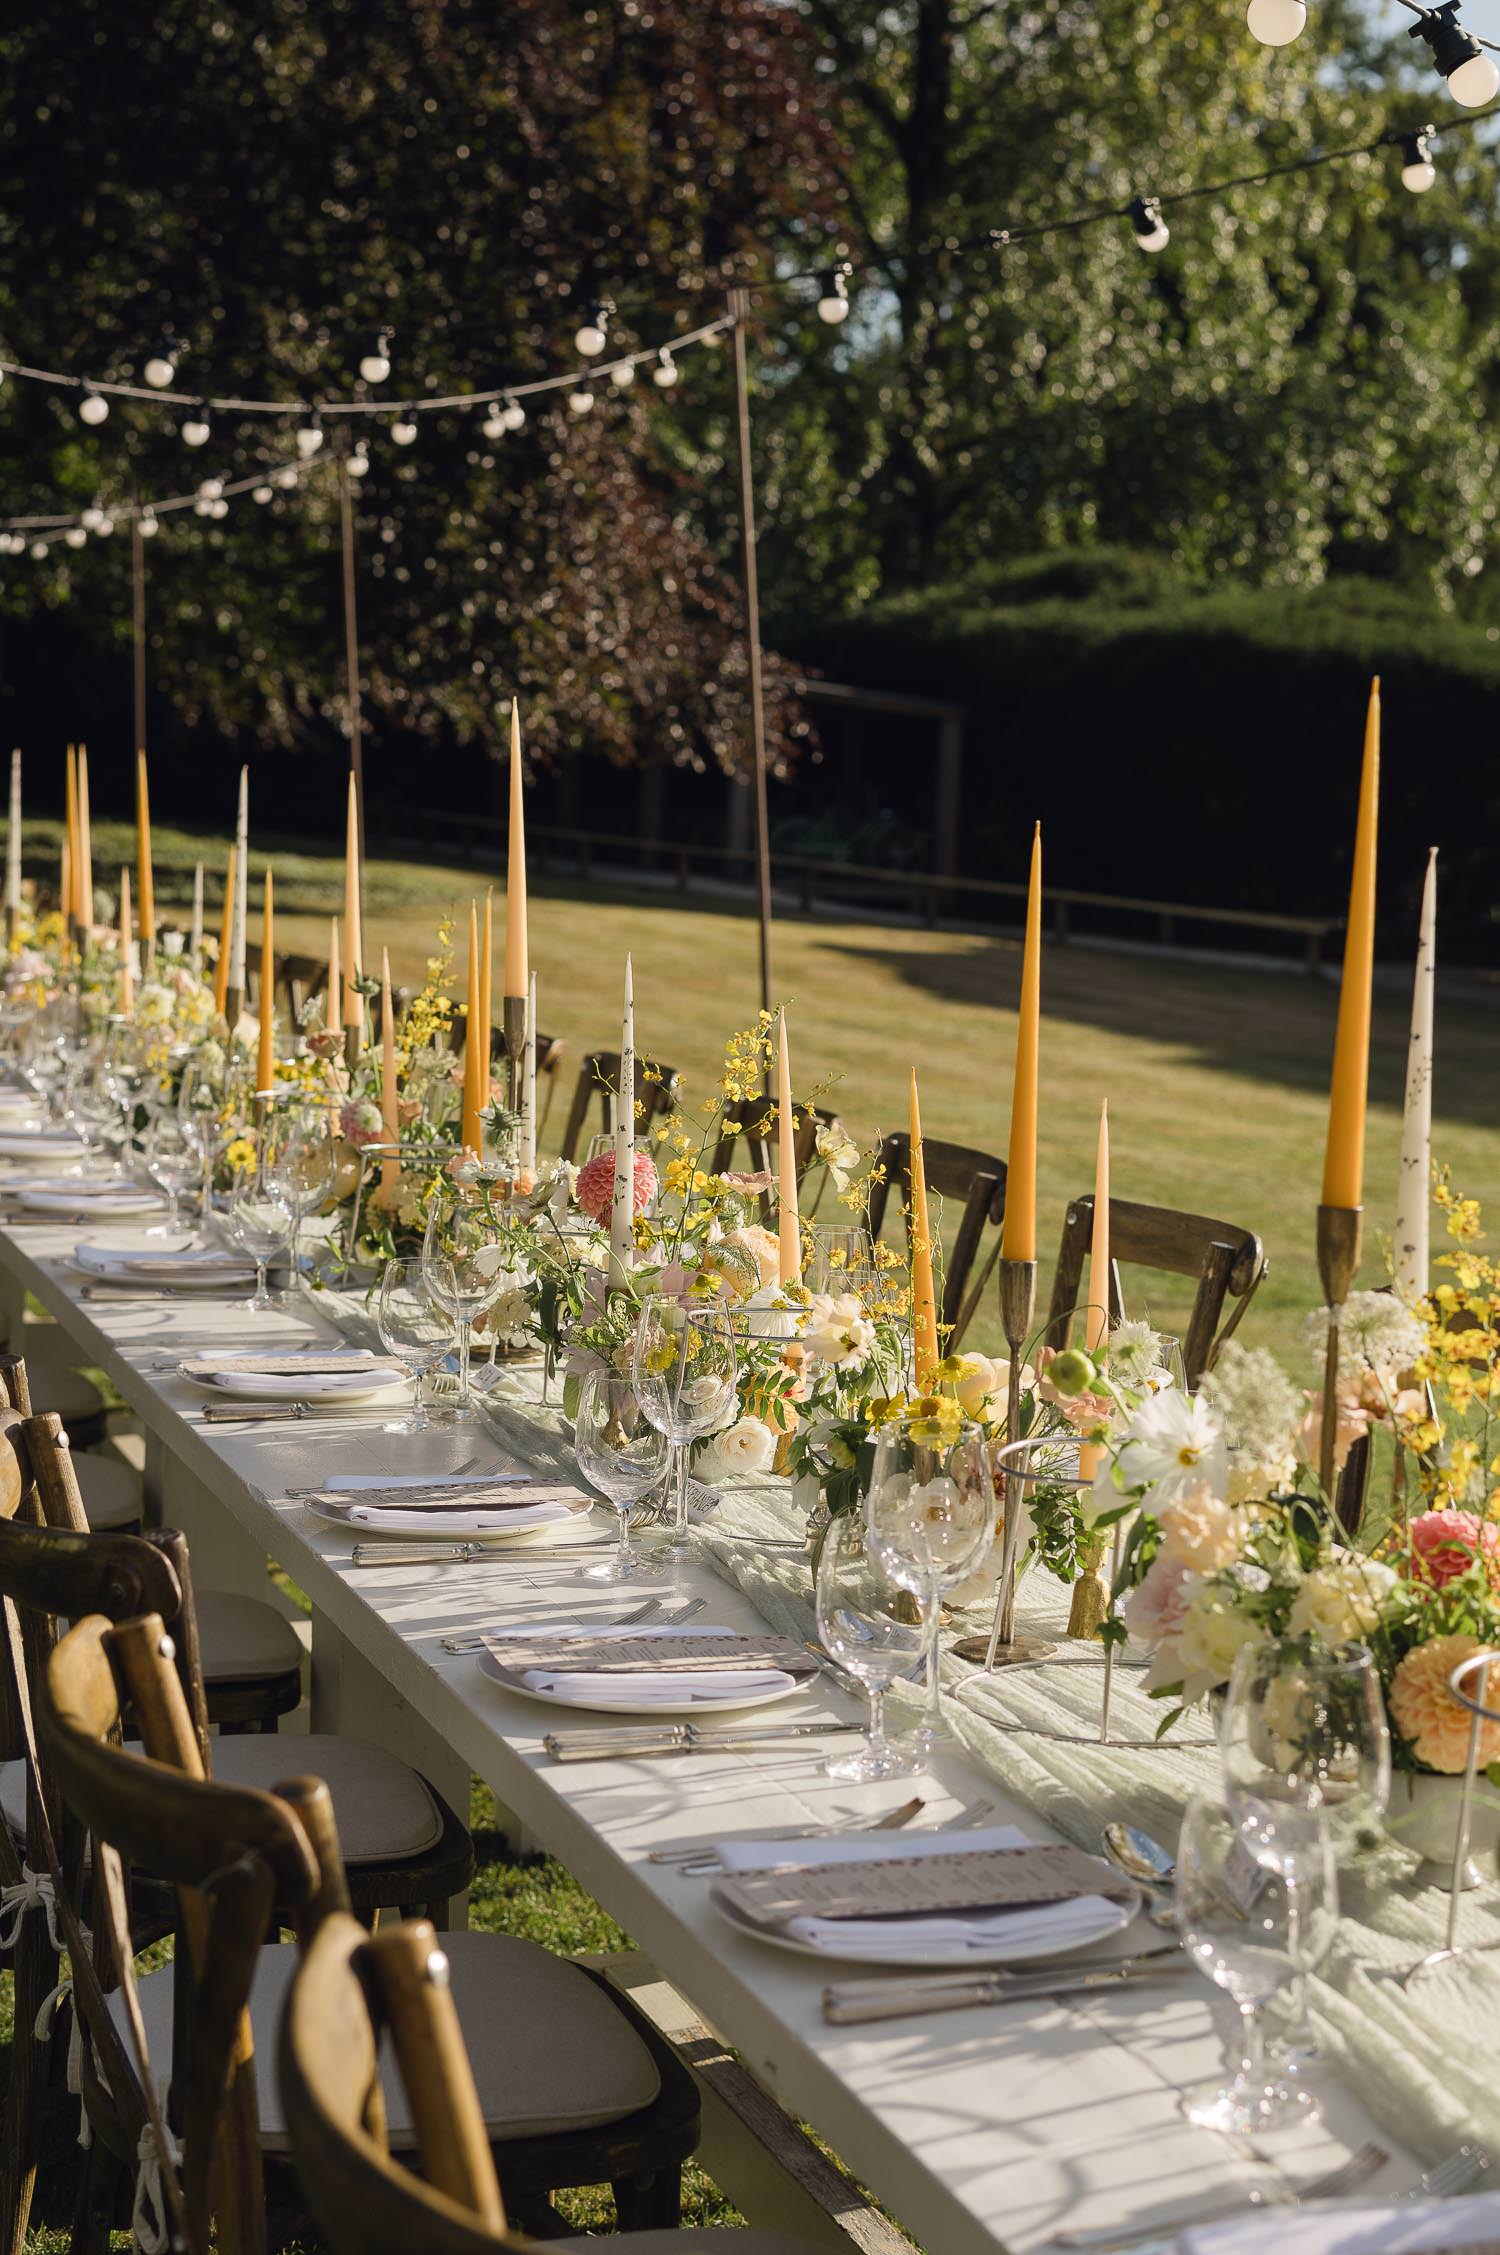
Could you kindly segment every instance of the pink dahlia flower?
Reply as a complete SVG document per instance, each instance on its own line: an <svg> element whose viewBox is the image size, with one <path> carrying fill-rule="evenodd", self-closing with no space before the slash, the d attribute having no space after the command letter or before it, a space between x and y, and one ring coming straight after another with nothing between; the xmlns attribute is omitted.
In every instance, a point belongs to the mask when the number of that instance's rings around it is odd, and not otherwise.
<svg viewBox="0 0 1500 2255"><path fill-rule="evenodd" d="M603 1222L612 1211L615 1173L615 1153L606 1151L587 1161L578 1173L575 1194L580 1209L594 1222ZM656 1193L658 1181L656 1166L648 1153L636 1152L634 1164L633 1206L637 1216L648 1209Z"/></svg>
<svg viewBox="0 0 1500 2255"><path fill-rule="evenodd" d="M1493 1575L1497 1562L1497 1548L1500 1544L1500 1528L1480 1521L1474 1514L1455 1509L1439 1509L1422 1514L1410 1524L1411 1578L1440 1588L1464 1572L1481 1556Z"/></svg>

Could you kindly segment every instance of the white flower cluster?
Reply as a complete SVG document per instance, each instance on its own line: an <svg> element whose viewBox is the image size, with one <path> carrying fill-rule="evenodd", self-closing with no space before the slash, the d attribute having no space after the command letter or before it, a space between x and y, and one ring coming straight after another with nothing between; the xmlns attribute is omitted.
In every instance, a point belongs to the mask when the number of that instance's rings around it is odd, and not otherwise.
<svg viewBox="0 0 1500 2255"><path fill-rule="evenodd" d="M1150 1325L1140 1320L1123 1320L1110 1334L1108 1344L1108 1366L1111 1376L1126 1386L1147 1386L1160 1365L1161 1339Z"/></svg>
<svg viewBox="0 0 1500 2255"><path fill-rule="evenodd" d="M1357 1381L1370 1372L1386 1387L1393 1387L1400 1375L1410 1369L1423 1353L1425 1337L1421 1323L1392 1293L1358 1290L1350 1294L1343 1307L1340 1326L1339 1376L1343 1380ZM1314 1311L1304 1323L1303 1342L1320 1367L1327 1336L1327 1311Z"/></svg>
<svg viewBox="0 0 1500 2255"><path fill-rule="evenodd" d="M1199 1387L1223 1425L1232 1454L1229 1500L1240 1501L1294 1481L1297 1461L1296 1433L1306 1410L1305 1397L1266 1349L1247 1347L1232 1339L1223 1347L1213 1370L1206 1375Z"/></svg>

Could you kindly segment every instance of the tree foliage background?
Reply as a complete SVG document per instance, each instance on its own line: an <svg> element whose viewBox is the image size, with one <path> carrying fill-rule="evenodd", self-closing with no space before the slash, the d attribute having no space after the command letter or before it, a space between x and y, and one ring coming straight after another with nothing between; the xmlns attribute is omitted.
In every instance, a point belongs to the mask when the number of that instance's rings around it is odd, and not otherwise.
<svg viewBox="0 0 1500 2255"><path fill-rule="evenodd" d="M824 623L1001 559L1119 548L1160 556L1173 581L1295 588L1376 579L1457 616L1485 620L1495 547L1496 159L1379 8L1322 0L1302 41L1273 54L1245 35L1242 0L797 0L506 0L160 0L137 12L79 0L0 27L0 343L20 359L130 377L166 332L182 340L182 382L314 398L347 392L365 339L390 322L399 396L558 372L584 305L612 296L618 336L654 344L722 309L725 284L815 268L842 249L865 269L847 325L823 329L802 287L757 296L755 420L766 606L814 661ZM670 401L645 382L579 418L551 409L498 445L468 416L431 417L406 451L377 429L360 505L361 615L371 729L487 737L500 700L520 689L537 749L732 765L746 746L729 371L724 350L692 356ZM162 532L152 548L152 681L182 714L295 742L328 742L342 687L327 473L272 506ZM189 455L163 410L121 407L90 433L67 397L13 382L0 394L0 454L10 512L189 488L199 475L243 473L267 447L266 425L231 427ZM970 257L950 247L980 231L1209 181L1430 118L1445 125L1435 190L1404 193L1394 151L1180 207L1166 254L1142 258L1122 223ZM19 626L50 606L83 656L119 644L128 609L120 538L10 567L0 597L12 673L26 658ZM794 759L802 721L773 665L774 754Z"/></svg>

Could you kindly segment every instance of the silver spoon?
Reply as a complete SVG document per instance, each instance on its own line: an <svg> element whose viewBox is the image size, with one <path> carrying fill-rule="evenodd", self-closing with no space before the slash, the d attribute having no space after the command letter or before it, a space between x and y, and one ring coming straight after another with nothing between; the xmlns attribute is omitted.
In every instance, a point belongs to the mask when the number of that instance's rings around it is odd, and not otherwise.
<svg viewBox="0 0 1500 2255"><path fill-rule="evenodd" d="M1112 1823L1103 1828L1102 1844L1105 1857L1142 1889L1147 1917L1153 1925L1166 1929L1176 1925L1171 1891L1175 1878L1175 1857L1149 1834L1128 1824Z"/></svg>

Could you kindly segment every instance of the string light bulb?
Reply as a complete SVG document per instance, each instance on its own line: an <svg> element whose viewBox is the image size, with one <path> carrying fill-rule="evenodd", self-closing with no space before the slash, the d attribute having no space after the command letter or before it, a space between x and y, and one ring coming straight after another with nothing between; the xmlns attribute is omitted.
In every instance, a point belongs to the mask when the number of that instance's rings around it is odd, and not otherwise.
<svg viewBox="0 0 1500 2255"><path fill-rule="evenodd" d="M283 490L295 490L299 483L299 474L295 465L287 464L277 469L273 475L273 484Z"/></svg>
<svg viewBox="0 0 1500 2255"><path fill-rule="evenodd" d="M80 511L80 522L85 529L91 531L97 530L103 521L105 512L97 505L92 505Z"/></svg>
<svg viewBox="0 0 1500 2255"><path fill-rule="evenodd" d="M169 388L176 378L176 360L171 348L165 345L147 359L143 372L145 383L151 388L161 390Z"/></svg>
<svg viewBox="0 0 1500 2255"><path fill-rule="evenodd" d="M141 513L138 519L138 529L142 538L153 538L159 531L159 522L153 511L148 508Z"/></svg>
<svg viewBox="0 0 1500 2255"><path fill-rule="evenodd" d="M252 498L255 503L263 506L270 503L274 497L274 488L269 484L263 483L252 489Z"/></svg>
<svg viewBox="0 0 1500 2255"><path fill-rule="evenodd" d="M1432 136L1429 128L1403 135L1400 143L1403 159L1401 174L1402 185L1414 195L1426 194L1435 184L1437 176L1431 157Z"/></svg>
<svg viewBox="0 0 1500 2255"><path fill-rule="evenodd" d="M91 427L101 425L108 417L110 410L108 400L86 384L78 411L80 420Z"/></svg>
<svg viewBox="0 0 1500 2255"><path fill-rule="evenodd" d="M38 540L31 543L30 554L34 559L41 560L45 559L49 553L48 544L44 541Z"/></svg>
<svg viewBox="0 0 1500 2255"><path fill-rule="evenodd" d="M816 309L819 317L826 325L839 326L846 320L850 309L846 275L842 267L825 271L820 277L820 293Z"/></svg>
<svg viewBox="0 0 1500 2255"><path fill-rule="evenodd" d="M1136 196L1129 205L1129 215L1137 248L1144 253L1155 255L1166 248L1170 240L1170 230L1162 215L1159 202L1153 197Z"/></svg>
<svg viewBox="0 0 1500 2255"><path fill-rule="evenodd" d="M1250 0L1247 16L1247 27L1254 38L1262 44L1275 48L1289 45L1299 37L1306 25L1307 11L1305 0Z"/></svg>
<svg viewBox="0 0 1500 2255"><path fill-rule="evenodd" d="M362 379L371 384L380 384L387 380L391 373L390 347L391 343L391 331L381 331L373 348L362 357L359 363L359 372Z"/></svg>
<svg viewBox="0 0 1500 2255"><path fill-rule="evenodd" d="M209 505L208 514L215 519L221 519L227 516L229 509L228 500L221 497L212 501Z"/></svg>
<svg viewBox="0 0 1500 2255"><path fill-rule="evenodd" d="M70 548L81 549L86 543L88 534L80 525L68 528L64 535L65 542Z"/></svg>
<svg viewBox="0 0 1500 2255"><path fill-rule="evenodd" d="M507 399L502 412L502 419L507 430L511 432L519 431L524 425L527 418L525 409L518 400L512 396Z"/></svg>
<svg viewBox="0 0 1500 2255"><path fill-rule="evenodd" d="M575 347L582 356L590 358L595 357L605 349L610 308L607 302L597 303L575 333Z"/></svg>
<svg viewBox="0 0 1500 2255"><path fill-rule="evenodd" d="M356 479L363 478L370 470L370 459L362 440L347 457L347 467L349 475Z"/></svg>
<svg viewBox="0 0 1500 2255"><path fill-rule="evenodd" d="M294 435L299 457L305 461L311 461L324 444L324 434L319 416L315 412L309 422L297 428Z"/></svg>
<svg viewBox="0 0 1500 2255"><path fill-rule="evenodd" d="M202 480L197 489L198 497L209 502L217 500L223 492L223 481L215 477Z"/></svg>
<svg viewBox="0 0 1500 2255"><path fill-rule="evenodd" d="M616 389L622 391L630 388L634 384L636 372L634 362L623 361L615 364L609 372L611 382Z"/></svg>
<svg viewBox="0 0 1500 2255"><path fill-rule="evenodd" d="M484 436L493 442L502 439L506 434L508 425L503 411L498 401L490 404L481 428Z"/></svg>
<svg viewBox="0 0 1500 2255"><path fill-rule="evenodd" d="M585 379L568 396L568 407L574 415L581 416L590 412L594 405L594 395L588 385Z"/></svg>
<svg viewBox="0 0 1500 2255"><path fill-rule="evenodd" d="M98 537L104 538L112 535L115 529L115 519L106 512L95 529Z"/></svg>
<svg viewBox="0 0 1500 2255"><path fill-rule="evenodd" d="M656 386L665 390L675 387L678 381L679 371L669 348L663 346L658 352L656 365L652 371L653 381Z"/></svg>
<svg viewBox="0 0 1500 2255"><path fill-rule="evenodd" d="M416 422L408 413L401 413L393 420L390 433L393 443L402 446L412 445L418 435L418 427Z"/></svg>
<svg viewBox="0 0 1500 2255"><path fill-rule="evenodd" d="M185 445L197 449L207 443L211 435L211 426L206 417L200 414L186 420L181 427L181 436Z"/></svg>
<svg viewBox="0 0 1500 2255"><path fill-rule="evenodd" d="M1459 0L1438 0L1410 28L1409 36L1423 41L1429 48L1435 69L1445 78L1450 93L1461 106L1480 109L1500 93L1500 70L1478 40L1458 22Z"/></svg>

